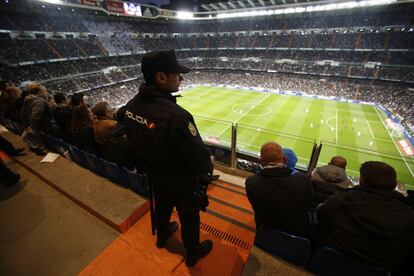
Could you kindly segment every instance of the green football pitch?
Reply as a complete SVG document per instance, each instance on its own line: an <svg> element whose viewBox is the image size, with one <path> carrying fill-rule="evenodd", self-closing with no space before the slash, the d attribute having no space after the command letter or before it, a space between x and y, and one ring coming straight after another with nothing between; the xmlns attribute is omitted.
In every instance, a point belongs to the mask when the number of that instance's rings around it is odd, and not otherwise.
<svg viewBox="0 0 414 276"><path fill-rule="evenodd" d="M376 160L385 162L393 166L397 172L398 180L405 183L409 189L414 189L414 158L404 157L397 145L398 140L404 139L401 133L385 126L386 115L379 109L371 105L350 103L296 96L267 93L245 90L240 90L218 87L203 87L187 88L178 99L179 104L188 110L194 115L198 129L205 140L212 141L226 146L230 146L232 124L237 124L237 146L238 150L255 154L259 152L261 145L269 141L276 141L284 147L292 148L299 158L298 165L306 167L309 161L314 143L322 143L322 149L318 165L327 164L333 155L343 155L348 161L347 174L358 177L359 166L365 161Z"/></svg>

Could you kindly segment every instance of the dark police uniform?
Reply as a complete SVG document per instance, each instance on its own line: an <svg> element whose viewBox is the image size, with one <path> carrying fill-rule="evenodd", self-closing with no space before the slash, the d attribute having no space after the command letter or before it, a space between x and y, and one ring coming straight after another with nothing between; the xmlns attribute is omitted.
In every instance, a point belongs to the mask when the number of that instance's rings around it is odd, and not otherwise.
<svg viewBox="0 0 414 276"><path fill-rule="evenodd" d="M149 179L154 188L156 224L158 235L162 234L169 222L172 211L175 205L181 224L183 241L188 251L195 250L199 243L199 229L200 219L199 214L200 208L193 194L197 189L198 176L213 171L210 156L199 134L191 114L176 103L175 97L168 93L157 90L154 86L148 86L144 83L140 87L139 92L133 99L129 101L126 108L127 128L127 135L138 157L144 161Z"/></svg>

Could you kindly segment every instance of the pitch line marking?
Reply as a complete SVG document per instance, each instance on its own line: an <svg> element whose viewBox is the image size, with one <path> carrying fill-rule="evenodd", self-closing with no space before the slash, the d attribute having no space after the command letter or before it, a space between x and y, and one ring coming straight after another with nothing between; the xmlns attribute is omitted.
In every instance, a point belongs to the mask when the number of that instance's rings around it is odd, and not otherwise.
<svg viewBox="0 0 414 276"><path fill-rule="evenodd" d="M251 109L247 112L244 113L244 115L249 116L253 116L260 117L268 115L273 111L271 107L265 107L266 111L264 113L260 114L251 114L247 115L248 112L249 112L257 106L254 106L254 108L249 108ZM236 107L241 106L243 106L243 104L236 104L232 106L232 111L237 114L241 114L239 111L238 113Z"/></svg>
<svg viewBox="0 0 414 276"><path fill-rule="evenodd" d="M374 107L378 116L380 120L383 124L387 131L390 137L397 149L401 156L402 157L404 156L403 155L400 149L395 141L391 135L383 120L380 115L376 107ZM406 165L409 171L414 178L414 174L413 172L409 166L407 162L404 158L402 158L402 159Z"/></svg>
<svg viewBox="0 0 414 276"><path fill-rule="evenodd" d="M234 124L236 123L245 116L251 111L255 109L256 106L260 104L265 100L273 94L270 93L267 95L262 99L258 102L254 104L255 107L251 109L247 112L245 114L241 114L237 119L232 122ZM220 132L217 136L218 137L222 135L225 131L228 131L226 130L232 126L228 126Z"/></svg>
<svg viewBox="0 0 414 276"><path fill-rule="evenodd" d="M338 132L338 128L339 127L334 127L329 123L332 119L336 119L336 126L337 126L337 117L331 117L325 120L327 125L332 129L335 129L336 131L336 144L338 144L337 142Z"/></svg>
<svg viewBox="0 0 414 276"><path fill-rule="evenodd" d="M338 144L338 108L336 108L336 138L335 143Z"/></svg>
<svg viewBox="0 0 414 276"><path fill-rule="evenodd" d="M368 120L366 121L370 131L371 135L374 140L376 139L373 133L372 129Z"/></svg>

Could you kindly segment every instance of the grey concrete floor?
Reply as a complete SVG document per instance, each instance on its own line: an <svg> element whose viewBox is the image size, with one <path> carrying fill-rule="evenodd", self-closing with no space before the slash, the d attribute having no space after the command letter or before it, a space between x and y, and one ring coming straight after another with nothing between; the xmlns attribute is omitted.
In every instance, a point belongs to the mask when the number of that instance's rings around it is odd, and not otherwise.
<svg viewBox="0 0 414 276"><path fill-rule="evenodd" d="M8 166L23 176L19 184L9 188L0 185L0 275L76 275L108 246L119 235L117 231L102 222L71 201L54 190L28 171L13 161L8 161Z"/></svg>

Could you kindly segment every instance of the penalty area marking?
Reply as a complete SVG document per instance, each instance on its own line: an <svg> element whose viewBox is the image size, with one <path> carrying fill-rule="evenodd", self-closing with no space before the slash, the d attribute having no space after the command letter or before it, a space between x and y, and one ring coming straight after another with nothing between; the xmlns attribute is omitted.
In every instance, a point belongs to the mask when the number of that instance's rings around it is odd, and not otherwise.
<svg viewBox="0 0 414 276"><path fill-rule="evenodd" d="M399 147L393 138L387 127L384 122L384 121L381 117L376 107L374 105L374 108L380 120L383 124L387 131L391 139L394 143L394 144L401 156L402 157L404 156L403 155ZM409 171L414 178L414 174L413 172L409 166L407 162L404 158L402 158L402 159L406 165Z"/></svg>

